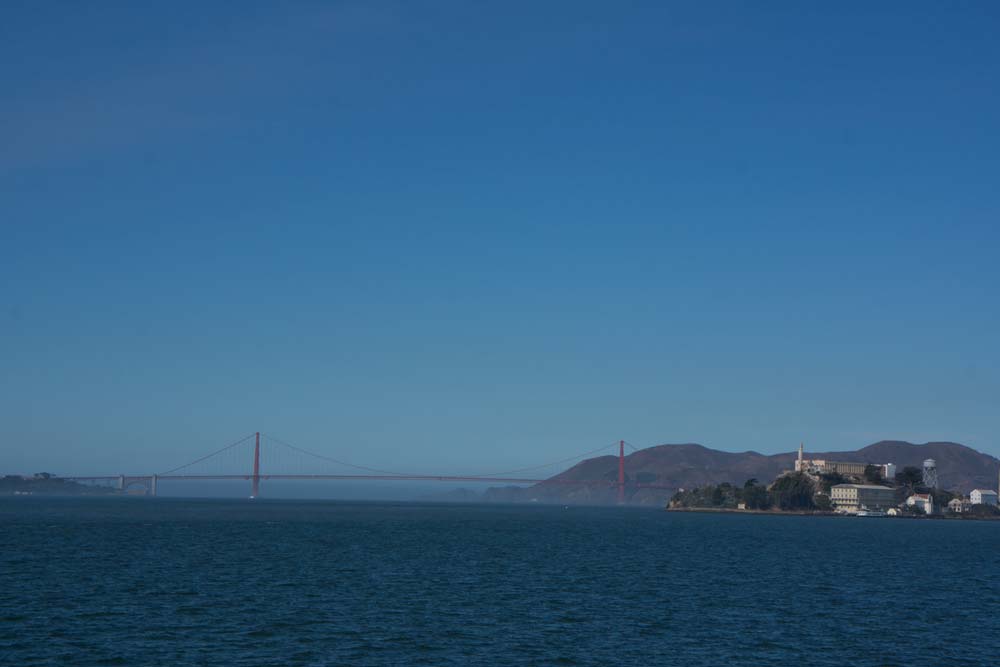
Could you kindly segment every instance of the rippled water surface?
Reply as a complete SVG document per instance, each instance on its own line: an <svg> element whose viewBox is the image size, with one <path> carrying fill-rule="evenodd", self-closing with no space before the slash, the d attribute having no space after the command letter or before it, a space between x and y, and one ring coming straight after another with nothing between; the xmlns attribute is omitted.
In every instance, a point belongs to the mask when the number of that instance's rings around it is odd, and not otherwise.
<svg viewBox="0 0 1000 667"><path fill-rule="evenodd" d="M88 499L0 499L0 665L779 665L1000 665L1000 522L942 521L682 514L645 510L270 501L206 501L112 498Z"/></svg>

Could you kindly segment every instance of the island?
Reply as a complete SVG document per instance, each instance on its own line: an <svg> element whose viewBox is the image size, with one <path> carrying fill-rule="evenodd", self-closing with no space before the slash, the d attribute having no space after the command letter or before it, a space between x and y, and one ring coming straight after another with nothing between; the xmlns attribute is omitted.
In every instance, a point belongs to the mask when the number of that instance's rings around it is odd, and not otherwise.
<svg viewBox="0 0 1000 667"><path fill-rule="evenodd" d="M707 484L688 489L679 489L667 502L667 509L675 511L721 511L843 515L867 517L894 516L917 518L1000 518L996 492L990 489L973 489L968 495L939 488L936 460L926 459L921 466L906 466L897 472L896 465L821 459L806 459L801 445L793 469L781 472L770 484L762 484L755 478L747 479L742 486L729 483Z"/></svg>

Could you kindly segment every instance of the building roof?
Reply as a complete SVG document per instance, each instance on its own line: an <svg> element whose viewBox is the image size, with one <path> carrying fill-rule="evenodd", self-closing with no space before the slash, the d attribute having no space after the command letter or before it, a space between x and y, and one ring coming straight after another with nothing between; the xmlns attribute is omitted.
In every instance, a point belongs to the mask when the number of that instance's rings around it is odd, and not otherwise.
<svg viewBox="0 0 1000 667"><path fill-rule="evenodd" d="M923 500L927 500L931 499L931 494L926 494L916 493L911 496L912 497L918 498Z"/></svg>
<svg viewBox="0 0 1000 667"><path fill-rule="evenodd" d="M851 484L838 484L831 487L832 488L845 488L868 489L872 489L891 490L893 488L879 485Z"/></svg>
<svg viewBox="0 0 1000 667"><path fill-rule="evenodd" d="M994 491L986 489L975 489L971 492L978 492L982 495L987 494L994 495L998 495L996 491Z"/></svg>

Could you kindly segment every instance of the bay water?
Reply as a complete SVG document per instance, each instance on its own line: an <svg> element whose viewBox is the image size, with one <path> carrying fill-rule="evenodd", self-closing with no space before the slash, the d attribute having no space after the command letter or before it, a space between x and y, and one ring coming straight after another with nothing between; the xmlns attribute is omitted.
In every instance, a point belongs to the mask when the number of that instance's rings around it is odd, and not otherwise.
<svg viewBox="0 0 1000 667"><path fill-rule="evenodd" d="M677 513L645 509L259 500L28 497L0 499L0 665L822 665L1000 665L1000 522Z"/></svg>

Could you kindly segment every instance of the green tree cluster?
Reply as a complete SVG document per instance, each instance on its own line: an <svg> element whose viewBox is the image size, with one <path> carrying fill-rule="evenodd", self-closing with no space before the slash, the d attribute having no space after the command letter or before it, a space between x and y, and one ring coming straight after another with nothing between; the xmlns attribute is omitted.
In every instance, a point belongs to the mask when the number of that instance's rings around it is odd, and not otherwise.
<svg viewBox="0 0 1000 667"><path fill-rule="evenodd" d="M677 507L734 509L741 503L745 503L746 509L768 509L774 504L771 494L765 486L760 484L756 479L748 479L741 488L728 483L716 485L708 485L689 490L677 492L671 499L671 505Z"/></svg>
<svg viewBox="0 0 1000 667"><path fill-rule="evenodd" d="M820 473L819 480L819 492L829 495L833 485L848 483L849 479L842 474L837 472Z"/></svg>
<svg viewBox="0 0 1000 667"><path fill-rule="evenodd" d="M771 498L769 493L765 486L759 484L756 479L749 479L744 485L742 491L743 501L747 509L769 509L771 505Z"/></svg>
<svg viewBox="0 0 1000 667"><path fill-rule="evenodd" d="M906 466L896 474L895 479L897 485L907 487L912 492L922 485L923 475L921 468L912 466Z"/></svg>
<svg viewBox="0 0 1000 667"><path fill-rule="evenodd" d="M864 474L864 478L867 483L872 484L882 484L884 480L881 466L879 466L872 464L865 465Z"/></svg>
<svg viewBox="0 0 1000 667"><path fill-rule="evenodd" d="M809 476L801 472L780 476L772 485L770 491L773 503L783 510L809 510L817 508L813 499L815 492L815 487Z"/></svg>

